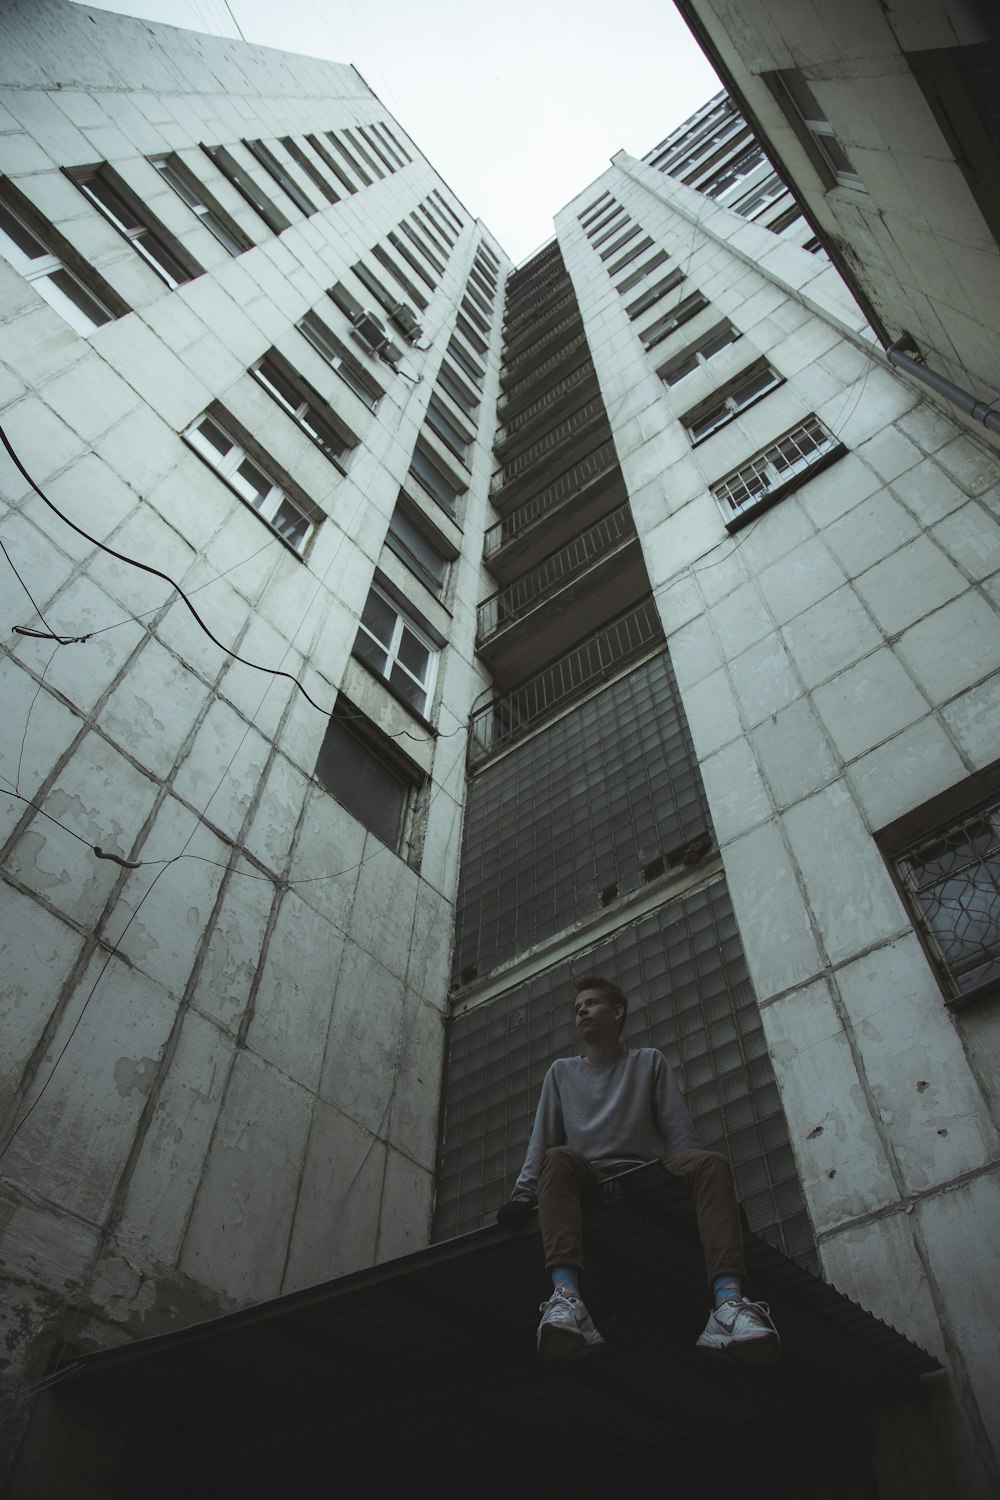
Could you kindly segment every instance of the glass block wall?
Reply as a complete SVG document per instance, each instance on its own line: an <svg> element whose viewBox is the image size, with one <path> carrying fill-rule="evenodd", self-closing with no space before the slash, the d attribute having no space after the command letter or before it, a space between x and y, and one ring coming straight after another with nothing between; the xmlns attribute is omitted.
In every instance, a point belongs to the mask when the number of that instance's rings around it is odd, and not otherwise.
<svg viewBox="0 0 1000 1500"><path fill-rule="evenodd" d="M441 1240L490 1222L497 1207L508 1196L523 1160L541 1083L552 1059L579 1051L571 1016L573 974L595 971L616 978L631 1000L625 1038L633 1046L658 1046L671 1062L704 1145L722 1151L733 1164L738 1192L752 1229L815 1270L815 1248L762 1029L725 881L720 879L670 902L607 939L451 1021L434 1237Z"/></svg>
<svg viewBox="0 0 1000 1500"><path fill-rule="evenodd" d="M669 657L665 650L476 775L468 787L461 879L456 918L455 983L466 982L557 932L614 897L634 889L667 866L678 863L687 844L710 829L709 815Z"/></svg>

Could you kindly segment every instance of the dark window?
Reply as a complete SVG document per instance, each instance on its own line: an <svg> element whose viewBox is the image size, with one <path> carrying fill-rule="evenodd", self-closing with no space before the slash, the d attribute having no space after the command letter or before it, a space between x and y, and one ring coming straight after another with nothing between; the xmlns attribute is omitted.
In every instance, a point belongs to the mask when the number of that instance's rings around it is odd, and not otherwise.
<svg viewBox="0 0 1000 1500"><path fill-rule="evenodd" d="M709 305L707 301L700 292L694 292L656 322L639 334L647 351L654 347Z"/></svg>
<svg viewBox="0 0 1000 1500"><path fill-rule="evenodd" d="M741 336L727 320L713 328L657 371L664 383L671 386L676 384L723 349L736 342Z"/></svg>
<svg viewBox="0 0 1000 1500"><path fill-rule="evenodd" d="M448 345L448 352L462 371L475 381L477 385L481 385L485 372L476 364L471 355L467 354L459 343L453 338Z"/></svg>
<svg viewBox="0 0 1000 1500"><path fill-rule="evenodd" d="M451 516L455 516L458 498L461 490L457 482L439 468L439 467L418 444L411 460L410 472L426 492Z"/></svg>
<svg viewBox="0 0 1000 1500"><path fill-rule="evenodd" d="M477 409L479 402L477 397L465 387L444 362L437 375L437 383L462 410L469 416L473 416Z"/></svg>
<svg viewBox="0 0 1000 1500"><path fill-rule="evenodd" d="M85 335L128 310L122 305L119 311L113 312L85 285L78 275L68 269L60 255L51 250L46 241L63 249L59 239L29 210L25 216L38 223L43 239L8 202L0 200L0 252L33 286L40 296L78 332ZM95 273L91 273L95 283L100 283Z"/></svg>
<svg viewBox="0 0 1000 1500"><path fill-rule="evenodd" d="M782 383L782 377L764 362L759 362L735 377L709 398L682 416L681 420L693 443L698 443L729 423L742 411Z"/></svg>
<svg viewBox="0 0 1000 1500"><path fill-rule="evenodd" d="M139 200L120 177L106 164L74 170L68 173L79 188L170 288L174 288L203 273L203 269L179 244L160 222Z"/></svg>
<svg viewBox="0 0 1000 1500"><path fill-rule="evenodd" d="M404 767L391 742L379 734L374 725L340 699L330 719L316 765L316 778L353 816L396 853L401 853L405 838L407 813L420 778L415 768Z"/></svg>
<svg viewBox="0 0 1000 1500"><path fill-rule="evenodd" d="M293 138L288 136L281 138L281 142L289 155L320 191L330 204L340 202L340 196L328 179Z"/></svg>
<svg viewBox="0 0 1000 1500"><path fill-rule="evenodd" d="M626 311L630 319L635 319L684 281L685 277L683 272L675 268L668 276L658 281L638 298L626 307Z"/></svg>
<svg viewBox="0 0 1000 1500"><path fill-rule="evenodd" d="M386 174L352 129L344 128L343 135L351 144L354 149L368 164L378 179L383 179Z"/></svg>
<svg viewBox="0 0 1000 1500"><path fill-rule="evenodd" d="M224 146L210 146L203 144L202 149L274 233L278 234L289 227L290 222L259 187L249 173L244 170Z"/></svg>
<svg viewBox="0 0 1000 1500"><path fill-rule="evenodd" d="M317 352L370 409L374 410L383 392L339 342L327 326L315 313L310 312L296 325Z"/></svg>
<svg viewBox="0 0 1000 1500"><path fill-rule="evenodd" d="M200 219L206 228L231 255L236 256L253 247L252 243L180 158L172 155L149 158L153 166L173 190Z"/></svg>
<svg viewBox="0 0 1000 1500"><path fill-rule="evenodd" d="M332 131L326 131L326 136L334 148L347 163L350 168L357 176L364 185L371 185L373 180L344 144Z"/></svg>
<svg viewBox="0 0 1000 1500"><path fill-rule="evenodd" d="M456 456L464 463L471 438L458 427L432 399L427 410L426 420L427 424Z"/></svg>
<svg viewBox="0 0 1000 1500"><path fill-rule="evenodd" d="M417 257L400 239L396 233L390 232L387 237L389 242L406 263L411 267L420 278L431 290L435 289L437 284Z"/></svg>
<svg viewBox="0 0 1000 1500"><path fill-rule="evenodd" d="M320 450L343 472L344 464L352 448L357 445L357 438L341 425L321 396L296 372L282 356L273 349L252 367L251 372L258 382Z"/></svg>
<svg viewBox="0 0 1000 1500"><path fill-rule="evenodd" d="M667 253L661 249L656 252L651 258L617 285L616 290L621 296L643 280L650 272L666 262L668 258Z"/></svg>
<svg viewBox="0 0 1000 1500"><path fill-rule="evenodd" d="M410 511L402 502L398 502L391 519L386 539L386 545L427 589L438 598L442 595L450 558L442 549L440 544L431 540L423 526L415 521Z"/></svg>
<svg viewBox="0 0 1000 1500"><path fill-rule="evenodd" d="M318 136L309 133L305 138L309 145L350 194L357 193L357 185L333 158Z"/></svg>
<svg viewBox="0 0 1000 1500"><path fill-rule="evenodd" d="M261 139L245 139L244 145L292 200L305 216L310 216L316 212L316 206L301 188L292 175Z"/></svg>
<svg viewBox="0 0 1000 1500"><path fill-rule="evenodd" d="M358 134L376 154L390 174L396 170L395 164L388 153L384 144L379 138L371 124L367 128L359 125L357 129Z"/></svg>

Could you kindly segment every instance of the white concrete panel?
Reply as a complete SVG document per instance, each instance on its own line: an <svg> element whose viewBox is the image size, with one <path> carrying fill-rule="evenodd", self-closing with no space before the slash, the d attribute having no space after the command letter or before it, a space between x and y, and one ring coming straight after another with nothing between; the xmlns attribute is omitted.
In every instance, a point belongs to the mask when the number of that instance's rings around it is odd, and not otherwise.
<svg viewBox="0 0 1000 1500"><path fill-rule="evenodd" d="M749 736L766 780L779 807L789 806L833 779L839 772L840 762L831 749L828 739L807 698L803 697L783 710L764 719Z"/></svg>
<svg viewBox="0 0 1000 1500"><path fill-rule="evenodd" d="M953 741L935 718L928 716L859 759L848 770L848 781L871 827L878 829L962 780L967 771Z"/></svg>
<svg viewBox="0 0 1000 1500"><path fill-rule="evenodd" d="M376 1258L380 1262L397 1258L425 1247L429 1239L433 1189L433 1179L430 1173L420 1168L406 1156L390 1148L386 1154L386 1166Z"/></svg>
<svg viewBox="0 0 1000 1500"><path fill-rule="evenodd" d="M284 896L270 935L255 997L253 1016L245 1036L252 1049L312 1092L317 1089L343 946L343 936L292 891Z"/></svg>
<svg viewBox="0 0 1000 1500"><path fill-rule="evenodd" d="M845 761L849 761L926 714L929 709L926 701L891 651L884 646L816 690L813 701L836 748Z"/></svg>
<svg viewBox="0 0 1000 1500"><path fill-rule="evenodd" d="M754 830L726 848L724 860L730 890L754 986L761 999L805 981L821 969L822 961L810 923L809 916L798 882L798 875L776 824L772 823Z"/></svg>
<svg viewBox="0 0 1000 1500"><path fill-rule="evenodd" d="M374 1262L385 1165L385 1144L344 1115L318 1100L315 1107L297 1203L282 1291L288 1292L364 1268Z"/></svg>

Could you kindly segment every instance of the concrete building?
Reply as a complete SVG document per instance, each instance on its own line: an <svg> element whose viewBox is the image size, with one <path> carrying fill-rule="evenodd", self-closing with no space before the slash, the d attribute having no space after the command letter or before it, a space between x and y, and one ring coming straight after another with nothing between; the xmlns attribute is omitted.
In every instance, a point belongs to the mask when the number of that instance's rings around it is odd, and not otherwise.
<svg viewBox="0 0 1000 1500"><path fill-rule="evenodd" d="M1000 59L1000 27L994 8L974 0L919 0L913 4L882 6L874 0L802 5L790 0L758 0L737 7L724 0L678 0L678 7L787 184L793 187L885 347L899 346L900 367L930 387L945 409L965 413L972 429L983 422L1000 432L996 331L1000 317L1000 151L995 102Z"/></svg>
<svg viewBox="0 0 1000 1500"><path fill-rule="evenodd" d="M715 100L641 162L624 154L556 216L556 238L515 271L353 71L45 2L8 11L3 158L4 431L60 517L6 459L4 541L25 583L5 664L12 715L4 764L14 1033L4 1167L15 1383L38 1381L70 1352L120 1343L310 1286L487 1224L520 1167L540 1080L552 1056L574 1046L565 994L573 973L613 973L631 996L629 1038L664 1048L705 1139L730 1154L751 1228L934 1354L951 1373L927 1398L926 1422L958 1493L985 1497L997 1482L997 917L998 479L996 450L886 365L861 310L725 100ZM894 1472L884 1422L850 1482L881 1494L940 1494L940 1470ZM175 590L82 539L64 520L181 584L223 648L206 637Z"/></svg>

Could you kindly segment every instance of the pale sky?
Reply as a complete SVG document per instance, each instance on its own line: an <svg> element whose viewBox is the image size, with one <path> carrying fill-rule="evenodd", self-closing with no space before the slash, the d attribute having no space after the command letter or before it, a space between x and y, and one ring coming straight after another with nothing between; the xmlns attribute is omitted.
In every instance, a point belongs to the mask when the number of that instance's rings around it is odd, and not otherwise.
<svg viewBox="0 0 1000 1500"><path fill-rule="evenodd" d="M716 77L669 0L505 0L489 5L460 0L228 0L247 41L352 64L410 134L470 212L482 219L517 264L551 236L553 214L602 172L620 148L641 157L720 88ZM99 7L216 35L237 36L225 0L100 0Z"/></svg>

